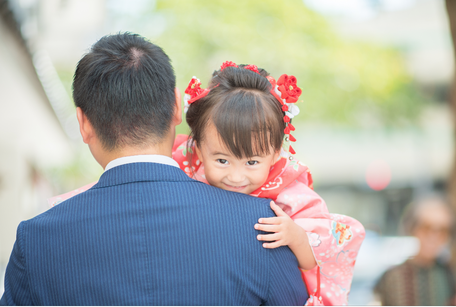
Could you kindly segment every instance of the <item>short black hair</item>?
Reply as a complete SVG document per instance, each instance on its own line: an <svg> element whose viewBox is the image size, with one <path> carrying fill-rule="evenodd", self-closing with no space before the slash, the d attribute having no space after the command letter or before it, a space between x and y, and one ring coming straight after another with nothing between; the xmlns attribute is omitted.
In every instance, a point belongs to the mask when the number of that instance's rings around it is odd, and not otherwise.
<svg viewBox="0 0 456 307"><path fill-rule="evenodd" d="M239 158L266 155L270 153L270 147L275 151L280 151L283 142L285 125L283 118L284 114L279 101L270 93L272 86L267 78L268 74L266 70L259 68L260 74L244 68L245 64L237 67L228 67L222 70L215 71L209 83L211 90L208 95L191 104L186 115L186 119L191 131L189 139L198 146L204 141L205 130L210 123L214 124L222 141L232 153Z"/></svg>
<svg viewBox="0 0 456 307"><path fill-rule="evenodd" d="M105 149L111 150L125 146L147 146L152 142L156 144L160 142L169 130L171 121L175 108L175 75L169 58L162 49L139 35L126 32L102 37L79 62L74 75L73 88L73 98L76 106L81 108L94 128Z"/></svg>

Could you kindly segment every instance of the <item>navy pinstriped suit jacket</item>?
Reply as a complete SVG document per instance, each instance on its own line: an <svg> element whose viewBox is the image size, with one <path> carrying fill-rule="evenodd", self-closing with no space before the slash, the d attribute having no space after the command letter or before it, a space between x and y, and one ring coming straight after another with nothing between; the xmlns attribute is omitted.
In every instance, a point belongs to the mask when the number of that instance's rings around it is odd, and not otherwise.
<svg viewBox="0 0 456 307"><path fill-rule="evenodd" d="M302 305L307 300L307 294L298 269L296 258L287 247L264 249L256 238L257 232L253 227L259 218L273 216L268 200L222 190L188 178L186 174L176 167L153 163L135 163L118 166L105 172L93 188L66 201L38 216L19 225L16 240L5 276L5 291L0 304L41 305L286 305Z"/></svg>

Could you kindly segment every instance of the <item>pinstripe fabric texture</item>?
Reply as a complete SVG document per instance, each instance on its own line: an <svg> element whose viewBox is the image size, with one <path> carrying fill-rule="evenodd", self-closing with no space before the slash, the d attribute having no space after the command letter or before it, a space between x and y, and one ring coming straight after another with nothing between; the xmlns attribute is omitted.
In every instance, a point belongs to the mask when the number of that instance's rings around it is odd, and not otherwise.
<svg viewBox="0 0 456 307"><path fill-rule="evenodd" d="M134 163L116 167L104 173L93 188L66 201L38 216L19 225L16 240L5 277L5 291L0 304L43 305L288 305L302 305L307 300L307 294L298 269L296 258L287 247L265 250L256 239L258 232L253 227L258 218L273 216L267 200L222 190L188 178L180 169L171 166L153 163Z"/></svg>

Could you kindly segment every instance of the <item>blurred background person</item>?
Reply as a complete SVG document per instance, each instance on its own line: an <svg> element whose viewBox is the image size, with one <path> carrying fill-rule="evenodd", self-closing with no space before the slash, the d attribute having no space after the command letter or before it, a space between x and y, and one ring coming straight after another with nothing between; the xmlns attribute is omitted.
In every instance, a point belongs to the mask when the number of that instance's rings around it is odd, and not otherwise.
<svg viewBox="0 0 456 307"><path fill-rule="evenodd" d="M449 263L449 257L443 252L447 251L454 223L452 211L447 203L441 197L433 196L424 198L410 205L405 209L402 221L402 226L406 235L414 236L419 242L419 248L417 254L407 260L403 263L388 270L381 277L375 288L377 299L384 305L406 305L410 306L417 305L455 305L455 278Z"/></svg>

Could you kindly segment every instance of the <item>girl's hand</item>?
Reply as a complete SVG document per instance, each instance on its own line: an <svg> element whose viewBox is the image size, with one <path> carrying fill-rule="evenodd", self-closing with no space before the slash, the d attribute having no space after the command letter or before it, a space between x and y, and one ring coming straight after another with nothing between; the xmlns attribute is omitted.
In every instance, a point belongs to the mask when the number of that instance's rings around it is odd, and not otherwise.
<svg viewBox="0 0 456 307"><path fill-rule="evenodd" d="M260 223L254 225L255 229L273 233L271 234L261 234L256 237L260 241L268 241L273 243L263 243L263 248L275 248L288 245L290 247L302 244L304 235L307 238L305 231L300 227L277 205L271 200L270 206L277 216L278 217L266 218L261 218L257 221Z"/></svg>
<svg viewBox="0 0 456 307"><path fill-rule="evenodd" d="M287 245L295 255L298 261L298 264L300 268L307 270L314 268L317 264L308 240L307 235L303 228L299 227L281 208L272 201L270 204L272 210L276 213L277 217L269 218L260 218L258 224L255 224L255 229L273 233L271 234L261 234L256 237L260 241L268 241L273 243L263 243L263 248L276 248L282 246Z"/></svg>

